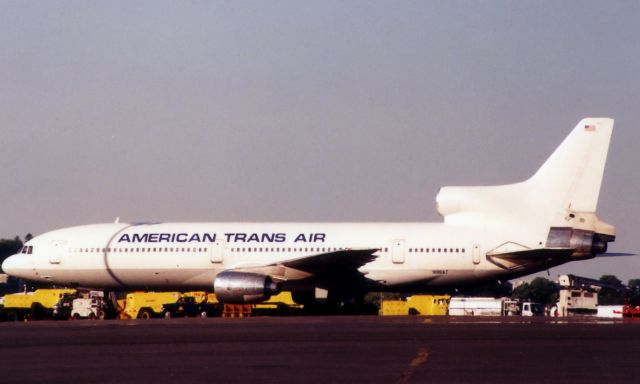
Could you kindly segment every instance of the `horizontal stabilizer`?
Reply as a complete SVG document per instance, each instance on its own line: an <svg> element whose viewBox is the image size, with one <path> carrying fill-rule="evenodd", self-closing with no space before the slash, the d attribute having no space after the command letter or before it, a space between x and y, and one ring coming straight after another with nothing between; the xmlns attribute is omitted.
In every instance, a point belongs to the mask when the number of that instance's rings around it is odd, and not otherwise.
<svg viewBox="0 0 640 384"><path fill-rule="evenodd" d="M538 263L566 260L571 257L571 256L575 249L565 248L541 248L537 249L530 249L504 253L495 253L491 252L487 253L487 259L494 264L502 268L512 271L518 270Z"/></svg>
<svg viewBox="0 0 640 384"><path fill-rule="evenodd" d="M610 252L612 253L608 253L598 254L597 257L615 257L632 256L636 256L639 254L631 253L618 253Z"/></svg>

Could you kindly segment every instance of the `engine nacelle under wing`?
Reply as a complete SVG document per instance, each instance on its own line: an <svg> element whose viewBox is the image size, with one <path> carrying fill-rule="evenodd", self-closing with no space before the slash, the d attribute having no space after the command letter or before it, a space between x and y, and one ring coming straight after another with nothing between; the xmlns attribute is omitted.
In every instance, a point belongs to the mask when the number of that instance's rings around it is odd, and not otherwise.
<svg viewBox="0 0 640 384"><path fill-rule="evenodd" d="M267 300L273 295L279 293L279 286L268 276L254 273L244 272L225 271L218 274L214 281L214 290L217 298L220 302L232 304L250 304L262 302Z"/></svg>

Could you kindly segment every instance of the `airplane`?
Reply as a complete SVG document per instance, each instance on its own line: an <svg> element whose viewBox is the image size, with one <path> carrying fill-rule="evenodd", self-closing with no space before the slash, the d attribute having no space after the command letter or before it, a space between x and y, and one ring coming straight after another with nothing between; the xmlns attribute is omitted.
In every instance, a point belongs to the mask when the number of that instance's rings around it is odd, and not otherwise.
<svg viewBox="0 0 640 384"><path fill-rule="evenodd" d="M367 292L393 291L411 293L440 291L504 281L541 271L572 261L583 260L605 255L608 243L615 240L615 228L597 218L596 209L614 121L609 118L584 118L572 131L540 168L526 181L508 185L441 188L436 198L438 212L445 218L442 223L125 223L118 222L70 227L42 234L26 242L21 252L6 259L1 267L6 273L23 279L62 286L112 290L146 289L213 290L221 303L259 303L282 291L290 291L298 303L310 303L316 289L325 290L334 301L363 296Z"/></svg>

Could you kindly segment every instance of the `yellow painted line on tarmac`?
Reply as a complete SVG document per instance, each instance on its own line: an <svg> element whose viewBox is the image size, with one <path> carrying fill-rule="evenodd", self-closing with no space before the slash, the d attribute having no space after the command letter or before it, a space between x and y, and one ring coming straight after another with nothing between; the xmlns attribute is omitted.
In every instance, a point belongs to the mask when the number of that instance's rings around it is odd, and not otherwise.
<svg viewBox="0 0 640 384"><path fill-rule="evenodd" d="M419 348L415 357L412 359L407 368L403 373L397 382L397 384L404 384L408 383L415 370L421 365L427 361L429 354L427 348Z"/></svg>

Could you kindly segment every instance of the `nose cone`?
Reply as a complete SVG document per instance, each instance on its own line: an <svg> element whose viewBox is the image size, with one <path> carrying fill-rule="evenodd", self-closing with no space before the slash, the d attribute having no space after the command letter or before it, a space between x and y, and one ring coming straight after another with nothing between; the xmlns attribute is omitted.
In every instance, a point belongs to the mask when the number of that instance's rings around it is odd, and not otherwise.
<svg viewBox="0 0 640 384"><path fill-rule="evenodd" d="M21 254L17 254L6 258L1 267L3 271L9 275L16 277L23 278L27 279L33 275L33 265L31 258L27 255Z"/></svg>

